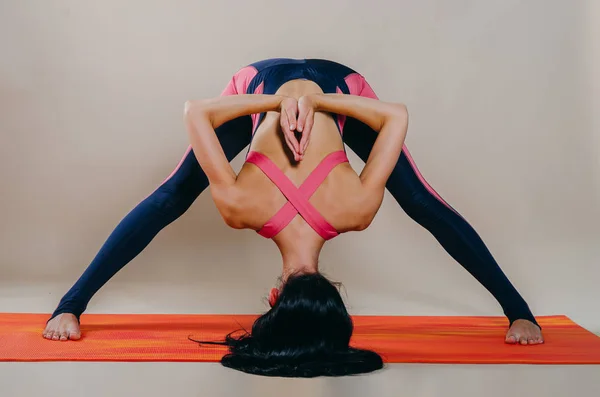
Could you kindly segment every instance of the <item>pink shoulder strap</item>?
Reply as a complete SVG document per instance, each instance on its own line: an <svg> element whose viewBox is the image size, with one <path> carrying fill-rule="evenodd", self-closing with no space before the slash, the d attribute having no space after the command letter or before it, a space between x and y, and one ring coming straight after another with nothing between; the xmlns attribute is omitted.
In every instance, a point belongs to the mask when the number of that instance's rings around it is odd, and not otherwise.
<svg viewBox="0 0 600 397"><path fill-rule="evenodd" d="M259 231L260 235L267 238L272 238L287 226L296 215L300 214L307 223L326 241L340 234L323 217L308 200L336 165L349 161L344 151L333 152L324 158L298 189L292 182L268 157L260 153L252 151L248 154L247 161L259 167L272 182L277 186L288 201Z"/></svg>

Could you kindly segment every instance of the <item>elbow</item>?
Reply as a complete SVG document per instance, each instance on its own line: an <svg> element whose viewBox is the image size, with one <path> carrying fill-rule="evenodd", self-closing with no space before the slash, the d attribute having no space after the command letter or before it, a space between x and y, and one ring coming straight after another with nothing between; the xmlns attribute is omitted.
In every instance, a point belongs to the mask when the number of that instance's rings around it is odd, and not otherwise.
<svg viewBox="0 0 600 397"><path fill-rule="evenodd" d="M372 223L374 219L374 214L370 213L371 214L365 214L361 216L357 225L356 230L357 231L363 231L367 229Z"/></svg>
<svg viewBox="0 0 600 397"><path fill-rule="evenodd" d="M376 189L366 189L361 198L357 200L355 213L357 217L357 231L362 231L371 226L382 204L384 196L385 187L380 187Z"/></svg>
<svg viewBox="0 0 600 397"><path fill-rule="evenodd" d="M361 204L359 208L361 208L357 211L357 215L356 231L363 231L367 229L372 223L375 217L377 210L373 210L372 206L373 204L372 200L364 200L363 204Z"/></svg>
<svg viewBox="0 0 600 397"><path fill-rule="evenodd" d="M185 118L189 118L194 110L195 110L197 106L197 102L195 101L189 100L184 103L184 116Z"/></svg>
<svg viewBox="0 0 600 397"><path fill-rule="evenodd" d="M241 197L235 189L226 189L222 191L219 189L212 189L214 201L222 218L226 225L234 229L242 229L246 226L242 221L243 210Z"/></svg>
<svg viewBox="0 0 600 397"><path fill-rule="evenodd" d="M406 105L399 103L386 103L382 118L379 127L378 131L380 131L386 126L393 126L396 130L400 131L406 129L408 125L408 111ZM399 129L396 127L402 127Z"/></svg>
<svg viewBox="0 0 600 397"><path fill-rule="evenodd" d="M206 117L210 118L210 109L207 102L202 100L189 100L184 103L184 117L186 120L190 120L194 119L198 117Z"/></svg>
<svg viewBox="0 0 600 397"><path fill-rule="evenodd" d="M243 225L241 224L240 219L238 212L235 207L227 205L220 205L218 209L222 219L227 226L234 229L242 229Z"/></svg>
<svg viewBox="0 0 600 397"><path fill-rule="evenodd" d="M362 222L358 223L355 230L359 232L362 231L366 230L370 225L370 222Z"/></svg>
<svg viewBox="0 0 600 397"><path fill-rule="evenodd" d="M391 105L390 114L390 118L398 122L400 122L404 124L408 124L408 113L407 106L404 104L399 103L395 103Z"/></svg>
<svg viewBox="0 0 600 397"><path fill-rule="evenodd" d="M244 229L244 224L240 221L240 217L226 211L221 211L221 215L223 219L223 220L227 226L233 229Z"/></svg>

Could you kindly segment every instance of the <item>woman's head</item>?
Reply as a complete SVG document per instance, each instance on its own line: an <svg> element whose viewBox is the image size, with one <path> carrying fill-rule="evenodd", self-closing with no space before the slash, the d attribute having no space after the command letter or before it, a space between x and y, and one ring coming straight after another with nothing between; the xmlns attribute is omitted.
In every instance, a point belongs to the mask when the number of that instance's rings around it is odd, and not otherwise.
<svg viewBox="0 0 600 397"><path fill-rule="evenodd" d="M348 345L353 332L353 324L337 287L320 273L291 275L287 278L271 309L257 319L253 325L251 332L238 337L228 335L226 342L230 349L230 353L223 357L222 362L224 366L245 372L268 376L303 377L328 376L338 376L370 372L382 368L383 364L380 356L374 352L352 348Z"/></svg>

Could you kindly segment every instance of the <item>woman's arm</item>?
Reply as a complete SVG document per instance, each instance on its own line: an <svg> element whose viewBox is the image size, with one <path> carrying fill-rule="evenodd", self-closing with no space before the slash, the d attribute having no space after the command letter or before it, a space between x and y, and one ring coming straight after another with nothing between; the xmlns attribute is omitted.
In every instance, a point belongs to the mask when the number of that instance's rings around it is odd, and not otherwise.
<svg viewBox="0 0 600 397"><path fill-rule="evenodd" d="M385 102L373 99L351 95L337 94L317 94L310 97L314 111L330 112L354 118L366 124L378 133L378 136L360 177L363 184L367 189L383 190L390 175L397 163L406 137L408 125L408 113L405 105ZM300 98L299 105L301 112L304 106ZM302 120L299 116L298 124Z"/></svg>
<svg viewBox="0 0 600 397"><path fill-rule="evenodd" d="M289 106L292 100L295 108L296 100L281 96L267 95L237 95L204 100L185 102L184 119L193 151L200 166L208 178L212 197L225 222L230 226L236 228L246 227L239 220L237 215L243 195L234 187L237 176L230 164L216 135L215 129L226 122L237 118L246 115L271 111L281 111L282 107Z"/></svg>
<svg viewBox="0 0 600 397"><path fill-rule="evenodd" d="M226 157L215 133L215 129L226 122L241 116L271 111L279 111L283 102L286 98L282 96L268 95L237 95L204 100L185 102L185 122L189 137L194 153L212 188L219 188L233 185L237 177Z"/></svg>
<svg viewBox="0 0 600 397"><path fill-rule="evenodd" d="M361 216L362 220L356 230L363 230L370 225L380 207L384 197L386 183L398 161L406 136L408 125L408 114L405 106L401 104L388 103L373 99L356 96L340 94L318 94L300 98L298 105L299 110L298 123L299 129L304 129L300 147L305 149L312 124L314 111L323 111L348 116L362 122L379 133L360 176L364 192L356 197L355 203L356 215Z"/></svg>

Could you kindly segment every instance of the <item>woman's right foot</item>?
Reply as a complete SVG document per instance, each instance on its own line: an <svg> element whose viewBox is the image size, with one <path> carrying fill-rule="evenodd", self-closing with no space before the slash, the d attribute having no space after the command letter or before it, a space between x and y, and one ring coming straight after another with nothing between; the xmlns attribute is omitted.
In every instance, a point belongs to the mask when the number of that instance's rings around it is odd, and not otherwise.
<svg viewBox="0 0 600 397"><path fill-rule="evenodd" d="M70 313L62 313L50 320L47 324L43 333L43 337L50 340L62 341L71 340L77 340L81 338L80 326L76 316Z"/></svg>
<svg viewBox="0 0 600 397"><path fill-rule="evenodd" d="M508 331L505 342L509 344L534 345L545 343L540 327L529 320L519 319L514 322Z"/></svg>

